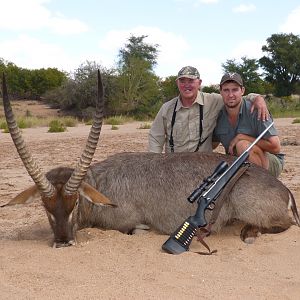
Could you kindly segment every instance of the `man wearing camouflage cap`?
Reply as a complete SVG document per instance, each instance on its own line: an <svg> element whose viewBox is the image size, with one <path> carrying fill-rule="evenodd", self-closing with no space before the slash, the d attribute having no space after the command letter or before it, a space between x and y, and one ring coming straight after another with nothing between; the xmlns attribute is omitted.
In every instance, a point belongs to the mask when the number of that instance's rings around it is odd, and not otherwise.
<svg viewBox="0 0 300 300"><path fill-rule="evenodd" d="M220 92L223 99L224 105L218 116L217 123L213 136L214 147L220 142L224 147L227 154L240 156L256 138L273 122L271 117L264 122L257 119L257 112L250 113L251 103L243 97L245 90L241 76L237 73L227 73L222 78L220 82ZM249 154L249 161L258 165L268 170L273 176L278 177L283 168L283 163L284 155L280 153L280 141L275 128L273 125L264 136L251 150Z"/></svg>
<svg viewBox="0 0 300 300"><path fill-rule="evenodd" d="M149 134L149 151L159 153L164 152L194 152L199 151L204 152L212 152L212 136L216 123L217 118L220 111L224 105L221 95L216 93L205 93L200 91L202 81L198 70L194 67L190 66L186 66L179 71L176 79L176 83L179 91L179 95L171 100L163 104L153 122ZM268 116L267 107L263 97L257 94L249 94L246 98L253 102L253 106L258 109L258 114L264 121Z"/></svg>

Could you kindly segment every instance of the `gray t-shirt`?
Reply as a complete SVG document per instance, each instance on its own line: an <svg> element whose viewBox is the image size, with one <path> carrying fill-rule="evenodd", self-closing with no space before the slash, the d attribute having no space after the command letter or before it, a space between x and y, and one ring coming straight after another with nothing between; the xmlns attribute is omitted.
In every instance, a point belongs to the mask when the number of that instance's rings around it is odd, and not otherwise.
<svg viewBox="0 0 300 300"><path fill-rule="evenodd" d="M257 110L252 113L250 112L251 102L247 100L243 99L238 118L237 125L235 128L231 126L228 119L228 115L225 107L221 110L218 117L217 122L213 135L213 141L221 143L224 147L227 154L231 140L239 133L244 134L251 136L255 138L259 136L273 121L271 117L267 121L262 121L257 119ZM263 139L266 139L272 136L278 135L276 130L273 125L264 136Z"/></svg>

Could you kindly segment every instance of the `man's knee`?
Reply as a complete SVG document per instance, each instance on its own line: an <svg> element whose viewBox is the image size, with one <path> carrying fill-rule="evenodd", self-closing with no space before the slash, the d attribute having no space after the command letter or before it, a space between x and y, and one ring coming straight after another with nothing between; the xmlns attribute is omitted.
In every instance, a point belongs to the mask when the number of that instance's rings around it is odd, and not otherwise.
<svg viewBox="0 0 300 300"><path fill-rule="evenodd" d="M268 165L268 160L264 152L261 148L256 145L254 145L250 152L248 160L253 163L262 167L266 169L268 169L269 163ZM237 155L241 155L244 151L248 149L251 144L250 142L245 140L241 140L235 145L237 145L236 149L237 151Z"/></svg>
<svg viewBox="0 0 300 300"><path fill-rule="evenodd" d="M247 150L251 143L248 141L244 140L240 140L239 143L238 141L235 147L236 153L237 155L241 155L245 150Z"/></svg>

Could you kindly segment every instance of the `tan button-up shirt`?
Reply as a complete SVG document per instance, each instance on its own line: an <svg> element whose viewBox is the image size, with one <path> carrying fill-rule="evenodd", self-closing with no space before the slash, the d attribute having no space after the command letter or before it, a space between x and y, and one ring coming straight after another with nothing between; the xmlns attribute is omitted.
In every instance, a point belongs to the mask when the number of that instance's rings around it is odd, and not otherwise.
<svg viewBox="0 0 300 300"><path fill-rule="evenodd" d="M200 134L200 115L199 104L203 106L203 129L201 139L201 141L206 141L200 145L199 150L201 152L212 152L212 137L213 131L216 125L216 121L219 113L223 106L223 100L221 95L216 93L205 93L198 91L197 97L191 107L184 107L181 102L179 96L163 104L152 124L149 134L149 151L159 153L163 152L163 148L165 145L165 152L171 152L169 141L171 133L171 123L175 105L177 101L175 122L173 128L174 152L194 152L196 149L199 142ZM249 94L247 98L253 100L257 94Z"/></svg>

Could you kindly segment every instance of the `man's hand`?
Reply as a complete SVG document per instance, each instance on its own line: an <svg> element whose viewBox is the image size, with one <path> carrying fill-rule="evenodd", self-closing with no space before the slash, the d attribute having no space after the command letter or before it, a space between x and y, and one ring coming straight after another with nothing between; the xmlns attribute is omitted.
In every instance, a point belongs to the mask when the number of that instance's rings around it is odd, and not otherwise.
<svg viewBox="0 0 300 300"><path fill-rule="evenodd" d="M257 109L257 113L258 119L259 120L265 121L269 119L269 112L266 103L264 99L261 95L259 95L255 97L253 102L251 106L250 112L252 113L255 110L253 109Z"/></svg>

